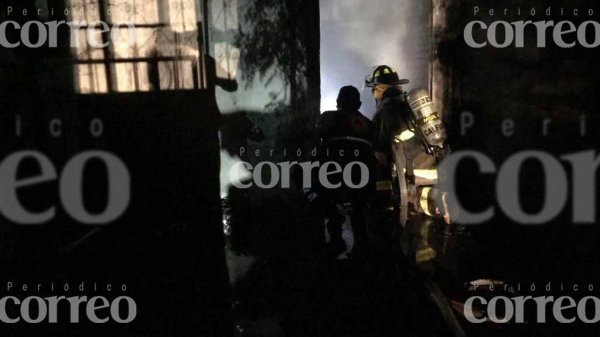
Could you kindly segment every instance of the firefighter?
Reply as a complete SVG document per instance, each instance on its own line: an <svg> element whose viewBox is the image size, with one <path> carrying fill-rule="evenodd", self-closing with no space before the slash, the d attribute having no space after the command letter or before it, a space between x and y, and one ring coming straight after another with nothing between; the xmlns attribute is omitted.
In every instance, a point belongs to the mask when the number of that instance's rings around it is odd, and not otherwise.
<svg viewBox="0 0 600 337"><path fill-rule="evenodd" d="M374 128L374 136L373 141L375 148L375 154L377 158L382 165L386 165L391 164L393 139L395 135L399 135L408 130L408 126L406 123L410 107L406 104L401 86L410 82L406 79L400 79L396 71L385 65L375 67L371 74L367 76L365 82L366 86L371 88L372 93L375 100L377 109L373 120Z"/></svg>
<svg viewBox="0 0 600 337"><path fill-rule="evenodd" d="M316 132L321 141L321 161L337 161L343 167L346 160L361 161L372 167L373 155L371 142L372 136L372 122L359 111L362 104L359 90L352 86L345 86L340 89L337 100L337 110L324 112L317 121ZM349 188L326 189L321 187L319 191L319 199L313 201L322 210L322 214L328 219L327 228L330 238L327 249L334 255L338 255L346 251L346 244L342 237L342 228L345 218L340 212L338 205L345 202L351 203L352 207L351 222L354 240L353 253L357 253L367 245L366 220L367 205L365 195L372 186L370 183L366 188L359 190L353 190ZM359 157L353 156L337 157L337 155L323 156L325 152L337 154L342 149L347 153L360 153Z"/></svg>
<svg viewBox="0 0 600 337"><path fill-rule="evenodd" d="M357 88L350 86L345 86L340 89L337 99L337 110L327 111L322 114L317 122L317 132L322 139L326 140L337 137L352 137L366 141L369 141L372 136L372 128L371 121L359 111L362 104L360 100L360 93Z"/></svg>
<svg viewBox="0 0 600 337"><path fill-rule="evenodd" d="M372 73L368 75L365 81L365 85L371 88L377 109L373 120L374 128L374 141L375 155L379 163L378 188L383 185L381 181L397 180L398 191L400 204L400 222L405 225L409 215L419 213L434 217L440 217L444 215L438 206L442 201L442 194L434 186L437 180L437 162L441 159L443 146L443 142L445 138L443 126L436 113L431 113L427 121L418 120L407 99L412 93L420 95L423 102L432 103L428 96L423 95L423 89L413 90L408 96L403 90L402 85L409 83L407 79L400 79L397 72L389 66L381 65L373 69ZM437 123L433 134L429 129L425 134L419 127L424 125L429 127L432 122Z"/></svg>

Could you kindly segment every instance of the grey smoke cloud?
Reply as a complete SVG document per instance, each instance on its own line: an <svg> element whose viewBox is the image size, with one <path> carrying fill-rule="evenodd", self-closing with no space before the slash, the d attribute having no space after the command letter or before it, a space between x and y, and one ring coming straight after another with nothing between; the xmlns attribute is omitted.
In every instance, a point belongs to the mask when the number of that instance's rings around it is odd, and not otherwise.
<svg viewBox="0 0 600 337"><path fill-rule="evenodd" d="M336 107L335 99L339 88L345 85L353 85L361 89L365 77L374 65L387 64L395 68L399 72L400 76L411 80L407 88L422 86L428 87L429 82L430 38L430 17L431 5L430 1L399 0L329 0L320 2L321 18L321 94L322 98L321 111L330 110ZM371 118L374 111L374 102L368 90L364 90L361 97L363 102L362 112Z"/></svg>

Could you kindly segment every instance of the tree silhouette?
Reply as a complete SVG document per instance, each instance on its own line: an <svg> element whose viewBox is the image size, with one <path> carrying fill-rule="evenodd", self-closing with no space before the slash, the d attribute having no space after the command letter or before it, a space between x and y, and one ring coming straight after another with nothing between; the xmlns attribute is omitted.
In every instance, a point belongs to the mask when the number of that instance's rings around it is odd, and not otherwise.
<svg viewBox="0 0 600 337"><path fill-rule="evenodd" d="M314 124L314 119L318 112L320 90L319 85L319 70L318 61L319 35L318 0L263 0L259 1L247 1L241 10L245 24L241 25L235 37L235 44L241 49L240 67L244 70L242 78L250 83L258 76L269 85L276 77L284 80L284 102L274 102L265 108L277 112L290 112L289 125L280 127L280 134L286 134L288 138L304 138L308 126Z"/></svg>
<svg viewBox="0 0 600 337"><path fill-rule="evenodd" d="M250 24L240 29L236 38L236 44L241 47L241 65L245 70L244 79L252 81L257 74L263 77L275 66L267 81L269 84L276 76L285 79L285 85L289 86L290 104L295 107L300 98L302 89L301 85L298 81L298 77L305 69L305 55L306 51L298 39L299 32L302 28L302 22L296 19L297 11L303 0L266 0L264 1L250 1L245 8L244 20Z"/></svg>

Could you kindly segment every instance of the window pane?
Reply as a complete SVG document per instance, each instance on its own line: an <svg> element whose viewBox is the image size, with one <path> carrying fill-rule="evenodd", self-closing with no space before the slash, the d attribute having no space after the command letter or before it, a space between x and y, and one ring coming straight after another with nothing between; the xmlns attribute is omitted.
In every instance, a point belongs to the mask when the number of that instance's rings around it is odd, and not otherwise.
<svg viewBox="0 0 600 337"><path fill-rule="evenodd" d="M193 66L194 62L190 61L175 61L179 75L179 80L178 89L194 89L194 70Z"/></svg>
<svg viewBox="0 0 600 337"><path fill-rule="evenodd" d="M222 31L233 30L238 30L238 7L237 0L211 0L211 9L213 26L217 29Z"/></svg>
<svg viewBox="0 0 600 337"><path fill-rule="evenodd" d="M174 32L167 27L158 30L157 35L157 54L161 56L171 56L173 57L182 55L183 56L199 56L198 40L198 36L197 32L188 32L182 33Z"/></svg>
<svg viewBox="0 0 600 337"><path fill-rule="evenodd" d="M240 50L225 42L215 43L215 57L217 77L224 79L235 79L239 62L240 56Z"/></svg>
<svg viewBox="0 0 600 337"><path fill-rule="evenodd" d="M169 8L170 24L172 29L177 32L196 31L197 29L196 9L195 0L169 0Z"/></svg>
<svg viewBox="0 0 600 337"><path fill-rule="evenodd" d="M88 43L87 33L87 29L79 29L77 34L78 38L78 44L73 43L75 55L77 59L83 60L87 60L94 59L96 60L104 58L104 53L102 48L95 48ZM101 33L96 30L90 30L90 34L92 38L100 44L102 43Z"/></svg>
<svg viewBox="0 0 600 337"><path fill-rule="evenodd" d="M75 79L77 91L82 94L97 93L106 93L108 90L107 85L105 68L104 64L81 64L75 66Z"/></svg>
<svg viewBox="0 0 600 337"><path fill-rule="evenodd" d="M124 23L132 23L136 25L134 42L129 44L131 31L125 27L114 27L110 34L110 41L104 41L100 32L91 28L93 36L97 43L109 42L109 48L95 48L89 44L86 28L79 30L75 35L79 43L73 43L73 53L76 59L75 70L78 93L99 93L109 91L122 92L146 91L155 89L170 90L182 90L193 89L198 86L200 49L198 43L198 25L197 18L200 11L195 2L207 0L106 0L102 2L98 0L68 0L71 7L71 20L81 21L93 24L105 18L109 24ZM221 75L228 78L235 76L240 51L227 44L218 62ZM87 62L106 60L110 65L101 64L92 64ZM229 0L226 7L237 2ZM107 8L101 8L99 2L104 3ZM110 76L112 83L107 83Z"/></svg>
<svg viewBox="0 0 600 337"><path fill-rule="evenodd" d="M144 62L138 62L138 63L134 65L137 67L137 71L138 81L137 91L149 91L152 89L149 78L150 73L149 72L148 63Z"/></svg>
<svg viewBox="0 0 600 337"><path fill-rule="evenodd" d="M98 0L70 0L70 20L78 22L81 21L85 23L89 23L96 22L100 21L100 14Z"/></svg>
<svg viewBox="0 0 600 337"><path fill-rule="evenodd" d="M130 31L126 28L120 28L115 30L117 37L117 41L110 44L115 58L128 58L149 57L154 54L156 46L156 28L137 28L135 32L135 44L131 45L125 42L129 40Z"/></svg>
<svg viewBox="0 0 600 337"><path fill-rule="evenodd" d="M160 90L194 89L194 76L198 76L193 67L194 62L190 61L171 61L167 62L159 62Z"/></svg>
<svg viewBox="0 0 600 337"><path fill-rule="evenodd" d="M120 92L125 92L146 91L150 90L150 85L148 79L148 72L147 63L143 62L138 63L117 63L113 66L115 77L116 86L115 91Z"/></svg>
<svg viewBox="0 0 600 337"><path fill-rule="evenodd" d="M117 23L125 23L123 22L138 24L155 24L159 23L159 15L158 0L108 0L108 6L111 10L111 14L109 18L110 22Z"/></svg>

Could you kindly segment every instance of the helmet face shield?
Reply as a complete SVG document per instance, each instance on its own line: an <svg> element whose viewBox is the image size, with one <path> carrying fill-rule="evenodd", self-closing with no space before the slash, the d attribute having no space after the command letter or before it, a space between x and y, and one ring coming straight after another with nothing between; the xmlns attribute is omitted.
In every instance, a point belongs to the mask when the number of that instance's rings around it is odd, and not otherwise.
<svg viewBox="0 0 600 337"><path fill-rule="evenodd" d="M368 88L372 88L374 86L373 77L372 79L372 74L367 74L365 77L363 84L362 90L363 90L368 87Z"/></svg>

